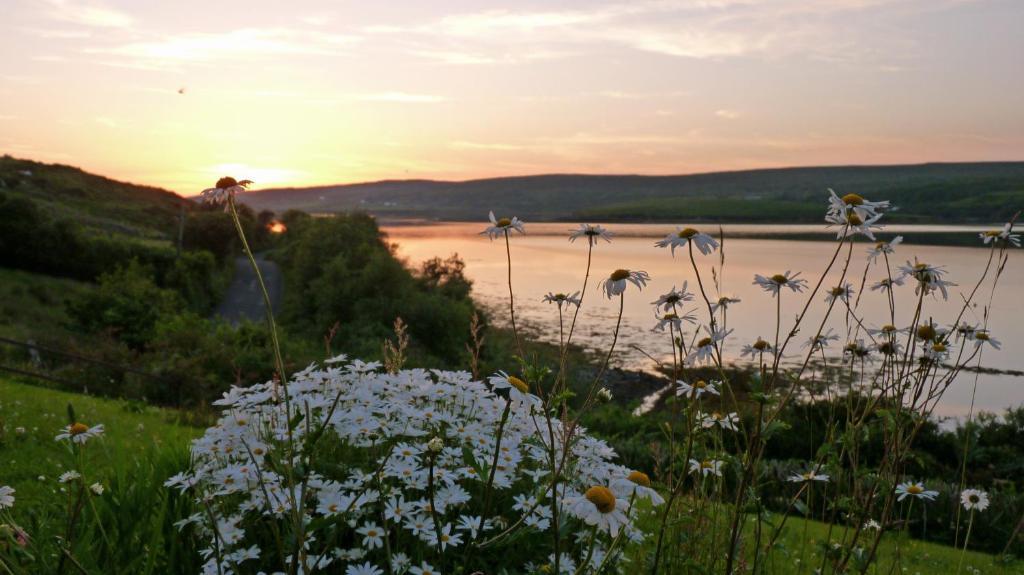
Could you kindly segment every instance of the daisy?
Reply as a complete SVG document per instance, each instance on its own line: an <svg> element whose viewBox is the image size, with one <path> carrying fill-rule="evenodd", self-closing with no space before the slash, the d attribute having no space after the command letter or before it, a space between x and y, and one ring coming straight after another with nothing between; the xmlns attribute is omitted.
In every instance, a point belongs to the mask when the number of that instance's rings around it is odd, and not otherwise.
<svg viewBox="0 0 1024 575"><path fill-rule="evenodd" d="M12 508L15 501L14 495L15 491L12 487L6 486L0 486L0 509Z"/></svg>
<svg viewBox="0 0 1024 575"><path fill-rule="evenodd" d="M550 292L543 297L542 301L546 303L555 303L560 309L564 305L574 305L578 307L582 304L579 296L581 292L577 291L571 294L557 293L552 293Z"/></svg>
<svg viewBox="0 0 1024 575"><path fill-rule="evenodd" d="M58 441L67 439L74 443L83 444L93 437L97 437L103 434L105 427L101 424L91 427L83 423L77 422L76 423L66 426L63 431L56 436L54 440Z"/></svg>
<svg viewBox="0 0 1024 575"><path fill-rule="evenodd" d="M392 553L390 562L392 571L396 573L402 573L407 570L411 563L411 559L404 552L395 552Z"/></svg>
<svg viewBox="0 0 1024 575"><path fill-rule="evenodd" d="M689 464L690 472L699 474L703 477L710 475L721 477L721 468L724 462L720 460L706 460L699 461L695 459L690 459Z"/></svg>
<svg viewBox="0 0 1024 575"><path fill-rule="evenodd" d="M902 344L893 340L888 341L882 341L877 343L875 347L877 351L883 355L890 356L897 355L901 352L903 348Z"/></svg>
<svg viewBox="0 0 1024 575"><path fill-rule="evenodd" d="M701 339L692 347L689 355L687 356L686 361L690 364L711 362L714 358L714 353L717 343L725 339L733 330L720 331L716 328L705 328L709 335Z"/></svg>
<svg viewBox="0 0 1024 575"><path fill-rule="evenodd" d="M462 543L461 533L452 533L452 524L448 523L441 528L440 537L440 544L442 551L446 550L448 546L456 547ZM428 537L428 543L432 546L436 546L438 543L438 534L432 531L427 533Z"/></svg>
<svg viewBox="0 0 1024 575"><path fill-rule="evenodd" d="M882 227L874 224L882 217L882 214L877 214L865 220L853 210L844 213L830 213L826 215L826 220L830 225L836 225L843 226L837 233L837 239L850 235L861 234L873 241L876 240L872 230L878 230Z"/></svg>
<svg viewBox="0 0 1024 575"><path fill-rule="evenodd" d="M874 247L867 250L868 258L871 263L875 263L878 257L884 254L887 255L895 253L895 247L901 244L903 240L903 236L898 236L888 242L881 241L876 243Z"/></svg>
<svg viewBox="0 0 1024 575"><path fill-rule="evenodd" d="M586 237L590 246L594 245L598 239L602 239L610 243L614 234L604 228L600 225L586 224L579 224L578 228L570 231L569 241L572 242L581 237Z"/></svg>
<svg viewBox="0 0 1024 575"><path fill-rule="evenodd" d="M931 345L926 347L924 353L924 357L931 362L940 363L949 358L949 352L946 343L942 342L935 342Z"/></svg>
<svg viewBox="0 0 1024 575"><path fill-rule="evenodd" d="M676 290L675 286L667 293L661 296L655 301L650 303L655 306L656 311L670 312L673 307L682 303L692 301L695 296L687 291L687 282L685 282L680 290Z"/></svg>
<svg viewBox="0 0 1024 575"><path fill-rule="evenodd" d="M650 279L649 273L642 271L633 271L622 269L617 269L611 273L609 277L602 282L602 289L609 299L617 295L621 295L625 290L628 282L632 283L640 289L644 288Z"/></svg>
<svg viewBox="0 0 1024 575"><path fill-rule="evenodd" d="M871 336L878 337L890 338L900 333L906 332L908 329L901 329L891 324L885 324L878 328L869 328L866 330Z"/></svg>
<svg viewBox="0 0 1024 575"><path fill-rule="evenodd" d="M787 481L796 483L807 482L829 482L830 476L826 474L822 474L818 473L816 468L807 471L803 473L797 473L788 477Z"/></svg>
<svg viewBox="0 0 1024 575"><path fill-rule="evenodd" d="M662 240L655 243L656 247L670 247L673 256L676 247L685 247L687 243L692 242L702 254L707 255L719 247L719 243L712 237L693 228L687 227L677 227L677 232L668 235Z"/></svg>
<svg viewBox="0 0 1024 575"><path fill-rule="evenodd" d="M672 312L670 312L663 315L652 330L653 331L664 331L666 326L671 326L677 331L681 331L682 327L682 322L686 321L687 322L693 324L697 323L697 319L694 315L687 313L681 316Z"/></svg>
<svg viewBox="0 0 1024 575"><path fill-rule="evenodd" d="M102 484L98 483L92 483L89 488L94 495L99 496L103 494L105 490Z"/></svg>
<svg viewBox="0 0 1024 575"><path fill-rule="evenodd" d="M749 356L752 359L760 356L764 353L774 354L775 351L770 343L758 337L754 343L745 345L741 350L741 357L745 357Z"/></svg>
<svg viewBox="0 0 1024 575"><path fill-rule="evenodd" d="M991 337L987 330L978 330L974 332L975 347L976 349L981 348L983 345L987 344L997 350L1001 350L1001 342Z"/></svg>
<svg viewBox="0 0 1024 575"><path fill-rule="evenodd" d="M848 342L844 347L843 351L844 355L849 355L853 358L867 358L871 353L871 348L866 347L863 340L858 340L854 342Z"/></svg>
<svg viewBox="0 0 1024 575"><path fill-rule="evenodd" d="M247 180L236 181L233 177L223 177L218 180L213 188L204 189L200 194L201 202L215 205L228 202L229 197L233 199L236 194L245 192L247 187L254 182Z"/></svg>
<svg viewBox="0 0 1024 575"><path fill-rule="evenodd" d="M384 531L374 523L370 523L368 522L356 530L357 533L363 536L362 543L363 546L369 549L374 549L383 547L383 538Z"/></svg>
<svg viewBox="0 0 1024 575"><path fill-rule="evenodd" d="M721 295L711 306L711 312L716 314L719 309L727 310L730 305L736 303L740 303L741 299L728 295Z"/></svg>
<svg viewBox="0 0 1024 575"><path fill-rule="evenodd" d="M648 475L639 471L631 471L626 477L618 477L611 482L610 487L616 497L628 500L633 496L649 500L654 505L659 505L664 503L664 499L655 489L651 488L651 482Z"/></svg>
<svg viewBox="0 0 1024 575"><path fill-rule="evenodd" d="M774 296L778 295L782 288L786 287L795 292L801 292L807 285L805 280L801 279L797 279L801 272L793 274L788 270L783 274L776 274L770 277L765 277L759 274L755 274L754 284L758 285Z"/></svg>
<svg viewBox="0 0 1024 575"><path fill-rule="evenodd" d="M832 189L828 189L830 195L828 213L830 215L840 215L847 217L851 214L855 215L859 220L864 221L870 220L881 214L881 212L890 208L890 201L869 201L857 194L846 194L840 198Z"/></svg>
<svg viewBox="0 0 1024 575"><path fill-rule="evenodd" d="M979 326L970 324L966 322L962 322L952 327L956 335L957 342L962 339L967 340L973 340L975 335L979 328Z"/></svg>
<svg viewBox="0 0 1024 575"><path fill-rule="evenodd" d="M813 336L806 341L803 346L805 348L809 347L813 350L818 350L829 346L830 343L834 341L838 341L839 336L833 333L833 329L829 328L828 332Z"/></svg>
<svg viewBox="0 0 1024 575"><path fill-rule="evenodd" d="M71 470L63 473L59 476L58 481L61 483L68 483L78 479L82 476L76 471Z"/></svg>
<svg viewBox="0 0 1024 575"><path fill-rule="evenodd" d="M832 288L826 293L825 302L831 305L837 299L841 300L848 303L851 297L855 292L850 283L847 283L843 286L837 286Z"/></svg>
<svg viewBox="0 0 1024 575"><path fill-rule="evenodd" d="M369 562L366 562L361 565L350 565L346 568L345 575L383 575L384 571Z"/></svg>
<svg viewBox="0 0 1024 575"><path fill-rule="evenodd" d="M524 229L523 222L516 217L496 219L493 210L489 214L490 225L480 235L486 235L492 240L513 230L524 233Z"/></svg>
<svg viewBox="0 0 1024 575"><path fill-rule="evenodd" d="M1007 223L1002 229L986 231L978 235L985 245L994 245L1001 241L1020 248L1021 244L1020 235L1011 233L1012 229L1012 223Z"/></svg>
<svg viewBox="0 0 1024 575"><path fill-rule="evenodd" d="M942 267L934 266L921 262L917 262L916 257L913 265L908 261L906 265L899 267L899 271L906 277L912 277L918 281L918 286L915 290L915 293L921 293L927 295L937 290L941 292L944 299L948 299L948 294L947 287L957 285L957 284L941 279L946 270Z"/></svg>
<svg viewBox="0 0 1024 575"><path fill-rule="evenodd" d="M961 492L960 500L965 510L971 510L984 511L989 505L990 501L987 493L981 490L973 489L967 489Z"/></svg>
<svg viewBox="0 0 1024 575"><path fill-rule="evenodd" d="M408 569L412 575L441 575L439 571L436 570L425 561L419 566L413 566Z"/></svg>
<svg viewBox="0 0 1024 575"><path fill-rule="evenodd" d="M895 491L899 496L897 500L902 501L909 496L925 500L932 501L938 496L938 491L926 490L924 484L919 482L905 482L899 484Z"/></svg>
<svg viewBox="0 0 1024 575"><path fill-rule="evenodd" d="M868 519L863 526L863 529L868 530L873 530L880 531L882 528L880 524L874 519Z"/></svg>
<svg viewBox="0 0 1024 575"><path fill-rule="evenodd" d="M589 488L581 497L574 497L567 501L569 511L586 524L608 531L612 537L616 537L620 529L628 524L628 519L624 512L627 503L615 495L608 487L597 485Z"/></svg>
<svg viewBox="0 0 1024 575"><path fill-rule="evenodd" d="M702 379L692 384L682 380L676 380L677 385L676 396L684 396L698 398L705 393L712 395L721 395L717 387L720 382L715 380L708 382Z"/></svg>
<svg viewBox="0 0 1024 575"><path fill-rule="evenodd" d="M870 290L873 291L891 291L893 286L900 286L904 285L903 277L897 277L895 278L886 278L871 285Z"/></svg>
<svg viewBox="0 0 1024 575"><path fill-rule="evenodd" d="M707 429L714 427L718 427L722 429L736 431L739 420L738 414L734 412L723 414L719 412L713 412L710 414L699 414L700 422L701 427Z"/></svg>

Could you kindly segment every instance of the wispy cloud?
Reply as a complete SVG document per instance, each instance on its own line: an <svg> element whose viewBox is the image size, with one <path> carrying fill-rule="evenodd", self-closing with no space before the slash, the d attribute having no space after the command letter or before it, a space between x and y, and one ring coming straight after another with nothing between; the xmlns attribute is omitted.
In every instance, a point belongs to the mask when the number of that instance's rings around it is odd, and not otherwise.
<svg viewBox="0 0 1024 575"><path fill-rule="evenodd" d="M720 109L715 111L715 116L728 120L734 120L740 117L740 112L736 110L726 109Z"/></svg>
<svg viewBox="0 0 1024 575"><path fill-rule="evenodd" d="M63 21L87 26L103 28L125 28L131 26L135 23L135 19L127 13L101 4L94 4L79 2L72 0L49 0L50 8L48 13L52 18Z"/></svg>
<svg viewBox="0 0 1024 575"><path fill-rule="evenodd" d="M418 104L429 104L447 101L447 98L439 95L410 93L393 91L395 92L387 92L359 95L355 98L362 101L379 102Z"/></svg>

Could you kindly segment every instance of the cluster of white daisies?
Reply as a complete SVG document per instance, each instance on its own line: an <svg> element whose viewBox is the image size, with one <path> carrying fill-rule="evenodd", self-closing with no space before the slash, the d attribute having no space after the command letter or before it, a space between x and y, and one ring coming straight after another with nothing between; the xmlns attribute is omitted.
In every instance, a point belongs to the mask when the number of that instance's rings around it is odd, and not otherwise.
<svg viewBox="0 0 1024 575"><path fill-rule="evenodd" d="M285 389L272 383L233 389L216 403L225 410L218 423L193 443L193 469L170 479L167 484L191 492L203 510L180 524L195 525L208 544L203 551L207 573L232 573L267 566L273 570L297 560L303 573L325 570L357 574L406 573L421 575L442 573L462 564L467 551L490 552L510 543L516 551L504 556L510 572L549 569L554 565L552 528L556 510L565 536L558 559L559 571L572 573L588 562L595 567L622 564L622 549L645 536L634 524L641 501L662 502L645 474L614 464L614 450L577 427L571 434L557 418L546 419L538 399L522 379L500 373L481 383L465 372L406 370L392 374L381 372L378 364L336 358L294 374ZM307 532L304 548L296 559L292 549L275 550L269 524L285 530L298 514ZM556 498L552 498L551 454L561 469ZM287 469L290 445L294 446L291 471ZM563 445L571 446L563 466ZM319 447L307 448L314 438Z"/></svg>

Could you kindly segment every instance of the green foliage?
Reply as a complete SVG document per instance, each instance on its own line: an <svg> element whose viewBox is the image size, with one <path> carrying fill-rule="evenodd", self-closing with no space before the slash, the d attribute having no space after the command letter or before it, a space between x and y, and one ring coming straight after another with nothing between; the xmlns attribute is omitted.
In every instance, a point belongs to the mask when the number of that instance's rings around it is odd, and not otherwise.
<svg viewBox="0 0 1024 575"><path fill-rule="evenodd" d="M116 338L133 349L140 350L152 339L158 320L165 315L172 314L184 306L176 292L158 287L152 279L152 271L133 260L126 266L100 276L98 290L85 293L68 302L68 313L78 327L86 333L104 333Z"/></svg>

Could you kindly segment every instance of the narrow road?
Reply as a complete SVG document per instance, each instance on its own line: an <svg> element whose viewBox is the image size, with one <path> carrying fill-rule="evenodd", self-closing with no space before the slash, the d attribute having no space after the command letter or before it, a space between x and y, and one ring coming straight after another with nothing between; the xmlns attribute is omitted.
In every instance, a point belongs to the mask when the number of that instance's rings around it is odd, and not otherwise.
<svg viewBox="0 0 1024 575"><path fill-rule="evenodd" d="M262 294L259 288L257 277L247 257L242 256L235 258L235 273L232 282L228 288L222 301L214 312L214 316L222 318L235 326L245 320L260 322L265 320L265 308ZM267 287L273 310L279 311L282 291L282 275L276 262L265 260L263 254L256 254L257 263Z"/></svg>

